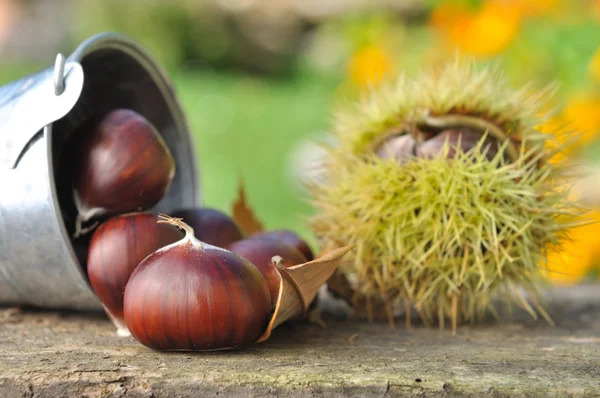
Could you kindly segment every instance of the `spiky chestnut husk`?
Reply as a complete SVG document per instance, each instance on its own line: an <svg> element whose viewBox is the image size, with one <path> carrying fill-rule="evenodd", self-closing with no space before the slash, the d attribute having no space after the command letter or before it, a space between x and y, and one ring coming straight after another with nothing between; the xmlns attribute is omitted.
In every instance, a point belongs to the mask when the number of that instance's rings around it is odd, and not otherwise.
<svg viewBox="0 0 600 398"><path fill-rule="evenodd" d="M562 187L562 166L546 162L552 136L539 130L544 118L539 115L549 90L531 95L526 89L514 92L496 70L479 68L459 60L410 80L402 75L395 86L384 86L356 106L339 111L333 124L338 146L328 148L324 182L309 185L316 213L310 222L324 250L347 244L356 244L352 260L340 266L338 278L331 280L333 291L340 276L354 289L352 302L366 304L368 313L386 313L392 321L396 308L406 308L408 320L414 307L426 324L438 323L443 327L445 319L450 318L455 329L458 322L476 320L488 310L495 312L491 302L494 296L525 308L536 318L538 312L549 319L539 302L537 293L542 282L547 248L558 245L571 218L563 216L572 212ZM438 151L419 158L416 146L452 129L480 131L481 139L466 146L446 142ZM402 134L412 136L417 143L397 140ZM385 157L382 148L387 145L391 149Z"/></svg>

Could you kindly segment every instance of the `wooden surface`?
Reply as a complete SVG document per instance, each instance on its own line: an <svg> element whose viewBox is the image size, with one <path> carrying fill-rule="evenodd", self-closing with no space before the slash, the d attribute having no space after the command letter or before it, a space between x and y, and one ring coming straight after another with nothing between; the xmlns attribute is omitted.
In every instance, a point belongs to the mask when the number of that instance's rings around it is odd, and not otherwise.
<svg viewBox="0 0 600 398"><path fill-rule="evenodd" d="M328 317L326 329L307 323L297 322L280 326L269 340L244 350L206 354L153 352L130 338L117 337L111 324L102 315L46 312L10 308L0 310L0 397L55 397L74 396L143 397L262 396L327 397L350 396L557 396L600 397L600 285L588 285L577 288L555 290L549 308L557 323L556 328L518 313L513 318L460 328L455 337L451 332L419 327L391 329L384 325Z"/></svg>

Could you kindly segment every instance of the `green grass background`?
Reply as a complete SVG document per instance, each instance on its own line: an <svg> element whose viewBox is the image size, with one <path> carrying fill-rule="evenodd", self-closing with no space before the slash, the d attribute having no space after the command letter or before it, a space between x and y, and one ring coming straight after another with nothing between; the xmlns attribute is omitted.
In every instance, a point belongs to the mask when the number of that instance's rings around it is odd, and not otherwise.
<svg viewBox="0 0 600 398"><path fill-rule="evenodd" d="M301 76L291 80L267 80L245 75L206 73L181 73L174 76L175 85L191 125L199 161L203 204L229 212L236 197L239 178L244 180L249 203L267 229L282 228L293 228L308 239L314 240L303 220L310 212L310 207L302 190L291 174L291 153L303 138L314 137L328 128L332 98L337 83L319 77Z"/></svg>

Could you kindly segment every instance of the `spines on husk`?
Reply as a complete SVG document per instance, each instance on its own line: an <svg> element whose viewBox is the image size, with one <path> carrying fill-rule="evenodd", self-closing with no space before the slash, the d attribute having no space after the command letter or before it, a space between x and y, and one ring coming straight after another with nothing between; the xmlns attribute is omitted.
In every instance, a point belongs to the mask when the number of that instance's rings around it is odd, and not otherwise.
<svg viewBox="0 0 600 398"><path fill-rule="evenodd" d="M549 320L537 298L548 248L559 245L573 212L567 198L562 165L546 161L551 154L548 148L557 148L553 135L539 127L547 118L541 113L552 88L535 93L528 87L512 91L505 79L495 69L479 69L473 64L459 60L440 69L425 72L414 80L401 76L395 85L380 88L358 104L337 111L333 129L339 145L328 148L324 182L309 186L317 213L309 222L325 249L353 243L357 249L339 271L353 284L356 297L371 298L384 303L386 313L392 318L392 308L415 308L425 323L444 325L445 319L450 319L455 329L458 322L473 321L488 311L495 312L491 302L494 296L524 308L534 316L539 313ZM492 160L485 157L481 144L490 131L483 131L480 145L465 153L460 151L452 161L445 158L449 149L447 143L437 157L429 159L412 158L401 163L377 157L373 151L389 134L408 133L430 115L437 116L454 115L471 117L497 127L507 137ZM510 149L514 156L506 157Z"/></svg>
<svg viewBox="0 0 600 398"><path fill-rule="evenodd" d="M551 116L547 114L540 114L545 107L548 98L556 88L552 85L537 92L530 85L517 90L511 89L510 84L497 68L477 68L475 63L458 60L424 72L413 80L401 74L395 82L380 86L370 92L357 103L340 107L334 115L333 134L340 139L339 151L360 154L372 150L371 145L387 132L398 129L406 121L414 122L426 115L442 115L453 114L478 116L495 124L513 136L527 136L530 141L546 141L552 137L547 134L542 134L537 127Z"/></svg>

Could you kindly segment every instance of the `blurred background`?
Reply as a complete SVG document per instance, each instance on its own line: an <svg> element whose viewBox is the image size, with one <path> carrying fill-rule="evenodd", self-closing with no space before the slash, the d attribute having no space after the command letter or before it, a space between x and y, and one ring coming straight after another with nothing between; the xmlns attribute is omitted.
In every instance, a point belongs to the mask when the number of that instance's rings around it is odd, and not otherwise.
<svg viewBox="0 0 600 398"><path fill-rule="evenodd" d="M249 202L268 229L284 227L295 229L314 243L314 238L302 220L312 212L299 179L307 176L307 164L317 153L312 142L325 139L334 104L358 98L363 91L401 72L413 74L426 65L450 58L458 51L483 63L498 62L516 87L530 82L539 89L554 81L560 84L552 103L558 111L551 123L578 129L582 133L568 150L569 161L588 175L573 187L573 200L581 200L593 209L586 217L600 222L600 0L474 0L452 1L416 0L151 0L139 1L115 0L0 0L0 85L51 65L57 52L68 54L84 39L101 31L116 31L132 36L149 50L171 75L193 130L201 170L203 203L230 213L240 175L245 181ZM576 229L562 251L551 254L552 283L570 284L598 278L600 267L600 223Z"/></svg>

